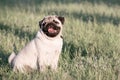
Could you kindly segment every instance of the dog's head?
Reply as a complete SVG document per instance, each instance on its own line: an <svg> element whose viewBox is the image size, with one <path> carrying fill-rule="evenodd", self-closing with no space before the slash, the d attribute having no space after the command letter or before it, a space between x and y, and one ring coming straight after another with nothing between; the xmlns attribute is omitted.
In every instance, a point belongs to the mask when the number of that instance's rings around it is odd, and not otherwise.
<svg viewBox="0 0 120 80"><path fill-rule="evenodd" d="M39 25L43 33L49 37L53 37L51 38L58 36L56 35L60 35L62 30L62 25L63 25L65 20L64 17L56 16L48 16L46 17L42 20L39 22Z"/></svg>

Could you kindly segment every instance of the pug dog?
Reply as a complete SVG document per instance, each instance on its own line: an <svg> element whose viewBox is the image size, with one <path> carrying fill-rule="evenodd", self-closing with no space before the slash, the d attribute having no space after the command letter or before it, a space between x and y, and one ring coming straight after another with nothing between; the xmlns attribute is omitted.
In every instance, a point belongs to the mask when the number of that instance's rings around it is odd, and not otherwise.
<svg viewBox="0 0 120 80"><path fill-rule="evenodd" d="M14 52L9 56L8 61L11 66L12 66L13 70L13 71L17 72L21 72L24 73L28 72L32 70L37 70L37 69L41 71L45 71L48 66L51 67L49 68L56 71L57 70L59 57L62 49L63 42L62 35L62 31L63 25L65 20L64 17L56 16L57 15L53 15L51 16L47 16L42 19L39 23L40 29L37 33L36 37L27 44L17 55Z"/></svg>

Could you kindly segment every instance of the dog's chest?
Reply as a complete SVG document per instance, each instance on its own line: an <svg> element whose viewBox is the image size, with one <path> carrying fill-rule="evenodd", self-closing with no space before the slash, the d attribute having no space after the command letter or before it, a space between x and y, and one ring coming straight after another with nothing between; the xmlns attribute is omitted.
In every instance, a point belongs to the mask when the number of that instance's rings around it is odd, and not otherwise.
<svg viewBox="0 0 120 80"><path fill-rule="evenodd" d="M57 39L53 41L47 40L36 40L36 44L38 53L42 55L47 55L45 56L49 55L47 56L51 55L55 55L59 52L61 51L63 42L62 43L62 39Z"/></svg>
<svg viewBox="0 0 120 80"><path fill-rule="evenodd" d="M53 63L55 61L57 61L61 52L63 41L62 43L62 39L57 39L59 40L51 41L46 40L40 41L39 42L37 41L39 43L36 44L37 46L38 55L40 59L40 61L41 61L47 65L49 65Z"/></svg>
<svg viewBox="0 0 120 80"><path fill-rule="evenodd" d="M39 53L47 56L48 55L53 55L59 50L60 50L61 45L57 44L53 43L55 44L46 43L48 44L44 43L46 44L42 43L41 44L39 47L41 48L39 49L41 53Z"/></svg>

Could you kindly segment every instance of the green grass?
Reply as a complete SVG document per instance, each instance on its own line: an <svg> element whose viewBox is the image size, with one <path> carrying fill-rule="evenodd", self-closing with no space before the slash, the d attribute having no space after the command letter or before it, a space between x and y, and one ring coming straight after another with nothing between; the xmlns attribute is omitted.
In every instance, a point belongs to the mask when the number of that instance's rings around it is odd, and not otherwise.
<svg viewBox="0 0 120 80"><path fill-rule="evenodd" d="M54 0L47 1L45 0L41 1L37 0L31 1L33 0L13 0L7 1L9 0L3 0L5 1L1 1L0 10L0 80L120 80L120 7L119 0L108 0L108 2L103 0L85 0L87 1L80 0L82 1L77 0L73 1L73 0L60 1ZM59 61L58 72L53 72L49 70L47 72L43 73L36 71L32 73L28 74L14 73L9 65L7 60L12 51L18 52L27 43L34 38L39 28L38 22L46 15L57 15L64 16L65 18L65 22L63 30L64 43L61 55Z"/></svg>

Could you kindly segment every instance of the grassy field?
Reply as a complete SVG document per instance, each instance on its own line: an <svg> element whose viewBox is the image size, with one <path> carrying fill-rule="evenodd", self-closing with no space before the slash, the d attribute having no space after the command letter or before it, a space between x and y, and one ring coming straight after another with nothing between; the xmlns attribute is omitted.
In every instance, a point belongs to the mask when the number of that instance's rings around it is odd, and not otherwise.
<svg viewBox="0 0 120 80"><path fill-rule="evenodd" d="M48 0L50 1L44 0L1 0L0 3L0 80L120 80L120 1L118 0L63 0L59 1L55 0ZM65 18L65 22L63 30L64 43L61 55L59 61L59 63L58 72L53 72L49 70L47 72L43 73L36 71L32 73L28 74L14 73L10 67L7 60L12 51L18 52L27 43L34 38L39 28L38 22L46 15L57 15L64 16Z"/></svg>

